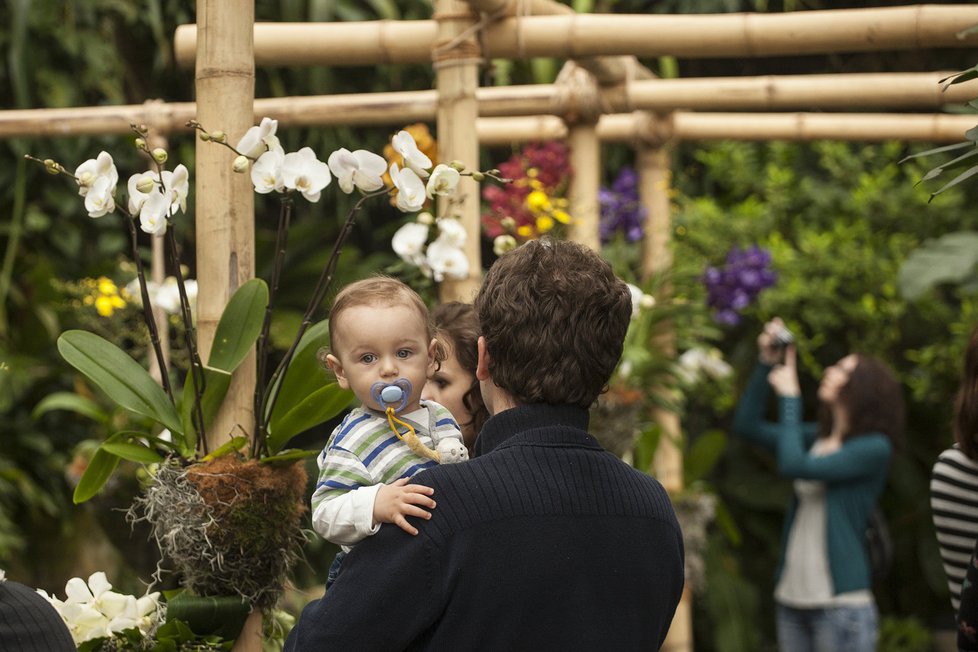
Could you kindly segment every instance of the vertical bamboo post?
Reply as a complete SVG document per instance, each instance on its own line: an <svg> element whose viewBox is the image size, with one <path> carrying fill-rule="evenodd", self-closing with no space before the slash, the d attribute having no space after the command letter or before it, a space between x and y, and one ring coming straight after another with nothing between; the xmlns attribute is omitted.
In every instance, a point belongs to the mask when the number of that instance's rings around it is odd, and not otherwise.
<svg viewBox="0 0 978 652"><path fill-rule="evenodd" d="M220 316L232 293L242 284L254 276L254 224L253 192L248 177L232 172L230 152L223 147L197 141L195 178L198 293L198 341L202 361L207 361ZM254 84L254 0L197 0L197 46L196 73L197 119L207 130L223 130L234 143L253 124ZM234 434L252 435L253 414L252 399L256 380L255 359L253 351L234 374L227 397L207 436L211 451ZM260 612L255 611L249 617L233 648L235 652L261 652L262 619Z"/></svg>
<svg viewBox="0 0 978 652"><path fill-rule="evenodd" d="M601 113L600 91L593 74L569 61L563 68L556 81L556 101L559 106L571 107L562 116L568 126L569 157L573 173L569 191L569 210L572 220L568 227L568 238L600 251L599 214L598 194L600 183L600 146L596 126Z"/></svg>
<svg viewBox="0 0 978 652"><path fill-rule="evenodd" d="M654 136L638 145L637 156L640 201L646 210L645 231L642 264L642 275L646 279L652 275L668 271L672 264L672 255L670 247L672 227L669 195L670 177L670 156L665 140L660 134L658 138ZM682 431L677 413L659 408L652 408L652 420L662 428L664 436L660 437L651 472L673 496L684 488L683 473ZM693 648L691 610L692 596L688 581L662 648L663 652L691 652ZM659 349L665 355L675 357L675 335L671 324L665 323L656 336L659 341ZM664 301L670 291L669 285L662 285L657 299ZM652 392L663 391L663 388L652 388Z"/></svg>
<svg viewBox="0 0 978 652"><path fill-rule="evenodd" d="M446 163L456 160L462 162L468 170L479 170L479 146L477 133L474 127L478 117L478 105L476 97L481 52L472 27L476 20L467 4L459 0L436 0L434 17L438 27L438 36L432 52L432 60L436 75L437 100L436 121L439 160ZM444 280L440 292L442 301L456 300L469 302L473 300L481 280L481 260L480 187L469 177L462 177L455 199L458 203L454 210L468 234L464 249L470 265L468 277L463 280ZM447 203L441 200L439 208L444 211Z"/></svg>

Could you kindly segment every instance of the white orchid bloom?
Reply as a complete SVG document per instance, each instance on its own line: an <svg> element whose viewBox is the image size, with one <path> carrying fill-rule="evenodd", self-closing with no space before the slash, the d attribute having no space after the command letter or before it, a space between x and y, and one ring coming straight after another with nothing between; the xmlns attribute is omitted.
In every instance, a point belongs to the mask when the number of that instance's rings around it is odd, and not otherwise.
<svg viewBox="0 0 978 652"><path fill-rule="evenodd" d="M179 209L185 213L189 191L189 173L187 169L183 164L179 164L173 171L163 171L163 184L170 197L170 214L175 215Z"/></svg>
<svg viewBox="0 0 978 652"><path fill-rule="evenodd" d="M113 191L118 182L118 172L115 166L111 155L102 150L96 159L88 159L76 168L74 175L79 185L79 195L85 197L97 181L102 178L107 178Z"/></svg>
<svg viewBox="0 0 978 652"><path fill-rule="evenodd" d="M459 248L463 247L467 239L467 234L465 228L457 218L440 218L437 222L439 233L438 240L455 247Z"/></svg>
<svg viewBox="0 0 978 652"><path fill-rule="evenodd" d="M156 185L158 182L158 175L153 171L146 171L148 172L134 174L129 179L127 184L128 196L128 208L131 215L137 216L146 200L152 193L157 192Z"/></svg>
<svg viewBox="0 0 978 652"><path fill-rule="evenodd" d="M154 192L145 200L139 213L140 225L141 230L152 235L161 235L165 234L167 226L167 217L169 214L171 205L168 198L163 194L158 192Z"/></svg>
<svg viewBox="0 0 978 652"><path fill-rule="evenodd" d="M410 222L400 227L392 238L392 247L394 251L402 260L419 266L424 260L424 247L428 237L429 227L417 222Z"/></svg>
<svg viewBox="0 0 978 652"><path fill-rule="evenodd" d="M136 610L138 619L137 626L145 635L153 628L160 617L160 610L159 606L160 592L154 592L137 599Z"/></svg>
<svg viewBox="0 0 978 652"><path fill-rule="evenodd" d="M427 183L426 190L428 198L434 198L435 195L448 196L454 195L461 177L459 171L445 164L439 164L433 170Z"/></svg>
<svg viewBox="0 0 978 652"><path fill-rule="evenodd" d="M358 150L351 152L343 147L332 153L328 159L328 166L335 176L342 191L348 194L352 192L355 187L364 192L372 192L384 187L383 176L387 169L387 163L384 158L372 152L365 150Z"/></svg>
<svg viewBox="0 0 978 652"><path fill-rule="evenodd" d="M162 284L155 287L150 293L150 298L153 305L168 314L179 314L181 306L179 294L179 289L175 277L167 277Z"/></svg>
<svg viewBox="0 0 978 652"><path fill-rule="evenodd" d="M404 130L400 130L392 139L392 145L395 150L403 159L404 165L415 172L420 178L427 178L429 174L428 171L432 166L432 161L423 153L419 149L412 135Z"/></svg>
<svg viewBox="0 0 978 652"><path fill-rule="evenodd" d="M632 301L632 311L631 318L635 318L639 315L641 310L653 307L655 302L654 297L645 293L638 287L629 283L628 288L630 292Z"/></svg>
<svg viewBox="0 0 978 652"><path fill-rule="evenodd" d="M266 194L275 191L283 192L285 188L282 171L285 155L279 150L271 150L262 154L252 168L251 177L256 193Z"/></svg>
<svg viewBox="0 0 978 652"><path fill-rule="evenodd" d="M426 200L425 188L424 184L415 172L409 168L399 169L396 163L391 165L391 177L398 192L396 199L396 207L403 212L414 212L420 210Z"/></svg>
<svg viewBox="0 0 978 652"><path fill-rule="evenodd" d="M85 207L88 212L89 217L97 218L115 210L115 203L113 195L115 190L115 185L110 178L102 176L98 178L91 186L85 195Z"/></svg>
<svg viewBox="0 0 978 652"><path fill-rule="evenodd" d="M266 152L282 148L276 134L278 124L277 120L265 117L258 126L252 126L238 142L235 148L239 153L251 159L258 159Z"/></svg>
<svg viewBox="0 0 978 652"><path fill-rule="evenodd" d="M446 278L457 280L462 280L468 278L469 268L469 262L463 250L438 238L428 246L426 259L432 273L434 280L440 282Z"/></svg>
<svg viewBox="0 0 978 652"><path fill-rule="evenodd" d="M313 150L307 146L297 152L285 154L282 165L282 178L286 188L297 190L310 202L318 202L322 190L330 183L332 179L328 165L318 160Z"/></svg>
<svg viewBox="0 0 978 652"><path fill-rule="evenodd" d="M76 645L89 640L111 636L109 628L109 619L89 603L80 603L66 602L61 613Z"/></svg>
<svg viewBox="0 0 978 652"><path fill-rule="evenodd" d="M501 234L494 239L493 244L493 251L495 255L500 256L516 248L518 244L514 236L507 234Z"/></svg>

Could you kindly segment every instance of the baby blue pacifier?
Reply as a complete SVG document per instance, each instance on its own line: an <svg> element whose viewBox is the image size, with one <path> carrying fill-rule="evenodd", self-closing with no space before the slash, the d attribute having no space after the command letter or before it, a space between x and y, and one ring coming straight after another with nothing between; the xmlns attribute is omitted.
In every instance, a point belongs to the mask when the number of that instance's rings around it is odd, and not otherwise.
<svg viewBox="0 0 978 652"><path fill-rule="evenodd" d="M371 388L371 397L380 405L382 410L385 411L392 408L396 414L404 409L412 392L412 384L407 378L400 378L391 383L377 382Z"/></svg>

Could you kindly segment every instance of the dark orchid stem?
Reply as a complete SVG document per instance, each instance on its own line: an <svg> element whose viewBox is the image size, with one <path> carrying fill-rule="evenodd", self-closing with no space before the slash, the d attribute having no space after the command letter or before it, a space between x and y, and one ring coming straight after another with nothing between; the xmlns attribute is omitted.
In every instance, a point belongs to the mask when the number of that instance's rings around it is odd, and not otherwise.
<svg viewBox="0 0 978 652"><path fill-rule="evenodd" d="M290 196L286 195L282 197L276 239L276 244L273 268L268 302L261 331L256 346L257 356L257 380L255 387L253 408L256 419L256 433L252 440L251 453L252 457L256 457L260 449L263 449L267 436L267 427L266 422L261 416L261 410L263 399L263 380L265 376L268 363L268 339L274 302L281 277L282 268L284 263L289 225L294 202Z"/></svg>
<svg viewBox="0 0 978 652"><path fill-rule="evenodd" d="M166 247L169 260L175 271L176 278L181 307L181 316L184 328L184 337L191 359L191 372L194 385L194 404L192 414L193 423L198 436L198 443L202 448L204 454L208 454L208 450L202 406L202 397L206 387L203 367L198 353L189 300L181 268L176 239L172 228L168 228L166 232Z"/></svg>
<svg viewBox="0 0 978 652"><path fill-rule="evenodd" d="M360 198L350 211L334 244L330 257L319 278L303 317L303 320L289 349L277 367L263 392L262 411L257 415L265 431L270 420L278 394L277 390L272 396L271 392L284 382L288 367L304 334L312 323L312 318L324 299L332 281L342 248L355 223L357 214L366 201L377 196L389 194L390 190L386 188L367 194ZM266 441L261 441L263 453L267 447Z"/></svg>
<svg viewBox="0 0 978 652"><path fill-rule="evenodd" d="M173 403L173 397L167 365L163 353L156 321L150 300L144 268L138 247L137 231L134 218L126 212L122 212L129 229L133 261L136 266L137 275L144 315L144 319L149 331L151 341L160 371L161 386Z"/></svg>

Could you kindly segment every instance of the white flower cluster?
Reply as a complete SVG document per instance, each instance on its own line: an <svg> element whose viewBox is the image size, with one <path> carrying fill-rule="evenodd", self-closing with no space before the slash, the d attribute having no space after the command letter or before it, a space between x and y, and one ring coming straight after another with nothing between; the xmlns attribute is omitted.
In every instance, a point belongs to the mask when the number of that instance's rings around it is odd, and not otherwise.
<svg viewBox="0 0 978 652"><path fill-rule="evenodd" d="M679 356L677 371L683 381L689 385L694 385L706 377L716 380L721 380L728 377L732 374L732 367L724 360L720 351L715 348L706 349L697 347L689 349Z"/></svg>
<svg viewBox="0 0 978 652"><path fill-rule="evenodd" d="M467 278L469 273L469 263L463 249L467 236L465 229L458 219L447 217L440 218L436 221L429 212L418 213L416 221L408 223L399 228L392 238L392 248L403 260L418 267L428 277L440 282L446 278L460 280ZM438 236L429 244L428 240L432 224L436 224Z"/></svg>
<svg viewBox="0 0 978 652"><path fill-rule="evenodd" d="M632 301L632 311L631 318L635 319L643 309L649 309L655 306L655 298L651 295L645 293L642 289L635 285L628 283L627 285L631 295Z"/></svg>
<svg viewBox="0 0 978 652"><path fill-rule="evenodd" d="M180 301L179 290L176 277L170 275L162 283L146 282L151 305L162 310L167 314L175 315L180 313ZM192 314L196 314L196 302L198 291L198 284L196 280L186 279L184 283ZM137 304L141 304L141 297L138 279L134 279L126 285L125 289L129 297Z"/></svg>
<svg viewBox="0 0 978 652"><path fill-rule="evenodd" d="M144 635L149 635L162 620L165 609L159 604L160 592L155 592L139 598L114 592L103 571L90 575L87 583L80 578L73 578L68 581L65 588L66 599L63 601L38 589L38 593L52 604L66 623L76 645L94 639L110 637L119 632L136 628Z"/></svg>

